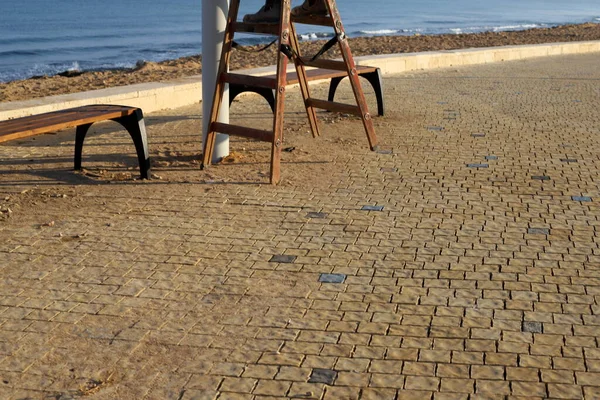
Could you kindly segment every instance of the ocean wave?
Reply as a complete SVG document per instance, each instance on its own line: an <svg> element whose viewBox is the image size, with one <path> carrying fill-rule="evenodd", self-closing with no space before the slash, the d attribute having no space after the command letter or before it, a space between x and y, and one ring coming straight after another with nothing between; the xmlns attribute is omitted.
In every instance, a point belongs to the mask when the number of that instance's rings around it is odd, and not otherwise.
<svg viewBox="0 0 600 400"><path fill-rule="evenodd" d="M34 56L39 55L39 52L34 50L9 50L7 51L0 51L0 57L6 57L25 56Z"/></svg>
<svg viewBox="0 0 600 400"><path fill-rule="evenodd" d="M508 25L496 27L492 27L492 31L496 32L500 31L513 30L520 30L537 28L548 27L548 25L546 24L522 24L518 25Z"/></svg>
<svg viewBox="0 0 600 400"><path fill-rule="evenodd" d="M73 35L58 35L50 37L38 36L28 36L16 37L12 36L0 37L0 45L9 45L39 43L66 43L74 41L86 41L106 39L122 39L124 35L112 33L108 33L106 34L84 34L75 36Z"/></svg>
<svg viewBox="0 0 600 400"><path fill-rule="evenodd" d="M310 33L299 34L299 39L305 41L316 40L320 39L329 38L333 36L331 33L319 32L308 32Z"/></svg>
<svg viewBox="0 0 600 400"><path fill-rule="evenodd" d="M457 34L467 33L488 32L499 32L515 30L524 30L538 28L545 28L551 26L551 25L540 23L542 24L537 24L533 23L529 24L516 24L512 25L490 26L479 26L448 28L446 31Z"/></svg>
<svg viewBox="0 0 600 400"><path fill-rule="evenodd" d="M358 31L359 34L368 35L372 35L379 36L392 35L405 32L403 31L405 30L393 29L382 29L378 30L362 30Z"/></svg>

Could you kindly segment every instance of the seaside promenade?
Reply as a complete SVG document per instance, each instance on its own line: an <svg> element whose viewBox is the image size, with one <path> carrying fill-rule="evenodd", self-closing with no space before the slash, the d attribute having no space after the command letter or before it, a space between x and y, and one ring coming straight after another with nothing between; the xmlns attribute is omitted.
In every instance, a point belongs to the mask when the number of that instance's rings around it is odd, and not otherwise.
<svg viewBox="0 0 600 400"><path fill-rule="evenodd" d="M206 171L199 171L201 108L200 104L145 116L155 179L137 182L136 157L128 135L111 123L95 126L84 146L84 173L72 173L73 131L0 145L0 398L5 399L397 399L600 399L600 251L598 247L600 160L600 52L407 73L385 76L386 116L374 119L382 151L370 153L360 120L322 112L322 137L311 139L297 88L290 91L281 186L268 185L268 145L231 138L232 157ZM270 122L269 106L246 96L232 106L231 117L259 127ZM348 86L343 86L338 99L351 96ZM366 91L372 108L375 96ZM324 95L326 86L312 89Z"/></svg>

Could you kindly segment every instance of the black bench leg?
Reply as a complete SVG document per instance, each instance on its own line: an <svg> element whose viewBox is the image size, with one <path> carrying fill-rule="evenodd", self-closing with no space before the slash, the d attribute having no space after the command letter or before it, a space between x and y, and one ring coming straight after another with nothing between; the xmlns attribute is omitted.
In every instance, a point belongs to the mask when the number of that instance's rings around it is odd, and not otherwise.
<svg viewBox="0 0 600 400"><path fill-rule="evenodd" d="M86 124L77 126L76 131L75 147L74 166L74 170L81 170L82 158L82 150L84 141L87 133L89 129L92 124Z"/></svg>
<svg viewBox="0 0 600 400"><path fill-rule="evenodd" d="M142 111L138 109L136 112L128 116L112 119L117 122L125 128L133 139L136 149L142 179L148 179L150 175L150 165L145 127ZM82 151L85 138L89 129L92 124L86 124L76 127L76 136L74 166L74 170L81 170L82 158Z"/></svg>
<svg viewBox="0 0 600 400"><path fill-rule="evenodd" d="M240 94L244 92L253 92L261 96L268 102L273 113L275 112L275 98L274 94L272 90L267 88L252 87L247 85L229 84L229 105L231 105L236 97Z"/></svg>
<svg viewBox="0 0 600 400"><path fill-rule="evenodd" d="M330 84L328 97L328 101L333 102L335 97L335 94L339 85L343 79L345 77L337 77L331 79Z"/></svg>
<svg viewBox="0 0 600 400"><path fill-rule="evenodd" d="M148 150L147 138L142 110L138 109L136 112L128 116L115 119L113 121L120 123L129 133L134 143L138 157L141 179L149 179L150 175L150 162Z"/></svg>
<svg viewBox="0 0 600 400"><path fill-rule="evenodd" d="M369 73L365 73L360 75L367 79L373 88L375 92L378 108L378 115L383 116L385 111L383 94L382 89L382 78L381 73L379 67L376 71ZM334 101L336 91L340 83L345 77L337 77L331 79L328 98L329 101Z"/></svg>
<svg viewBox="0 0 600 400"><path fill-rule="evenodd" d="M378 109L378 116L384 116L385 109L384 105L384 101L382 89L383 86L382 81L382 77L381 72L379 68L373 72L363 75L371 84L375 92L377 101Z"/></svg>

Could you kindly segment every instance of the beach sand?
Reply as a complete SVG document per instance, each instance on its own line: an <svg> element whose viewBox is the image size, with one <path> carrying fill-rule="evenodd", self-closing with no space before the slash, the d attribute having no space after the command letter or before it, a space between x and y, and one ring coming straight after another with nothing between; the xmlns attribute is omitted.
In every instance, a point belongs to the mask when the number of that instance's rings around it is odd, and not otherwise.
<svg viewBox="0 0 600 400"><path fill-rule="evenodd" d="M513 45L517 45L594 40L600 40L600 24L588 23L582 24L508 32L491 32L467 34L362 37L350 39L350 45L354 56L403 53ZM45 76L6 83L0 83L0 102L18 101L55 95L65 94L139 83L165 81L182 77L201 74L202 68L201 56L193 56L156 63L152 62L139 62L138 67L128 70L113 70L96 72L74 73L69 76ZM235 51L232 57L232 70L272 65L275 64L276 56L275 45L261 53ZM322 47L324 41L301 42L302 54L314 54ZM335 58L340 56L337 45L323 57ZM246 48L255 51L259 46Z"/></svg>

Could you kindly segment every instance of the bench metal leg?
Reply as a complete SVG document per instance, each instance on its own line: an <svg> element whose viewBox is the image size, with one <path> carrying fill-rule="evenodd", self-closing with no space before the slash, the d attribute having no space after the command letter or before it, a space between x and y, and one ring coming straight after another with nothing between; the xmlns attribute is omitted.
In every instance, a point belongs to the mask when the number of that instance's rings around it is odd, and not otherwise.
<svg viewBox="0 0 600 400"><path fill-rule="evenodd" d="M140 170L141 179L149 179L150 175L150 162L148 150L147 138L142 110L137 108L136 112L128 116L115 119L114 121L120 123L129 133L134 143L137 153Z"/></svg>
<svg viewBox="0 0 600 400"><path fill-rule="evenodd" d="M142 111L138 109L136 112L128 116L112 119L116 122L122 125L129 133L134 143L139 163L140 173L142 179L149 179L150 175L150 164L145 126ZM83 144L88 131L92 124L79 125L76 129L76 141L75 146L74 169L81 170Z"/></svg>
<svg viewBox="0 0 600 400"><path fill-rule="evenodd" d="M246 85L229 84L229 105L231 105L236 97L240 94L246 92L253 92L261 96L268 102L273 113L275 112L275 97L272 89L264 88L254 87Z"/></svg>
<svg viewBox="0 0 600 400"><path fill-rule="evenodd" d="M88 131L92 124L93 123L86 124L77 126L76 131L75 147L74 166L74 170L81 170L82 158L82 154L83 144Z"/></svg>
<svg viewBox="0 0 600 400"><path fill-rule="evenodd" d="M374 90L376 97L378 109L378 115L383 117L385 110L384 101L382 89L383 85L382 82L382 78L380 69L379 68L375 71L370 73L359 74L363 77L370 83ZM329 101L334 101L336 91L340 83L345 77L337 77L331 79L328 98Z"/></svg>

